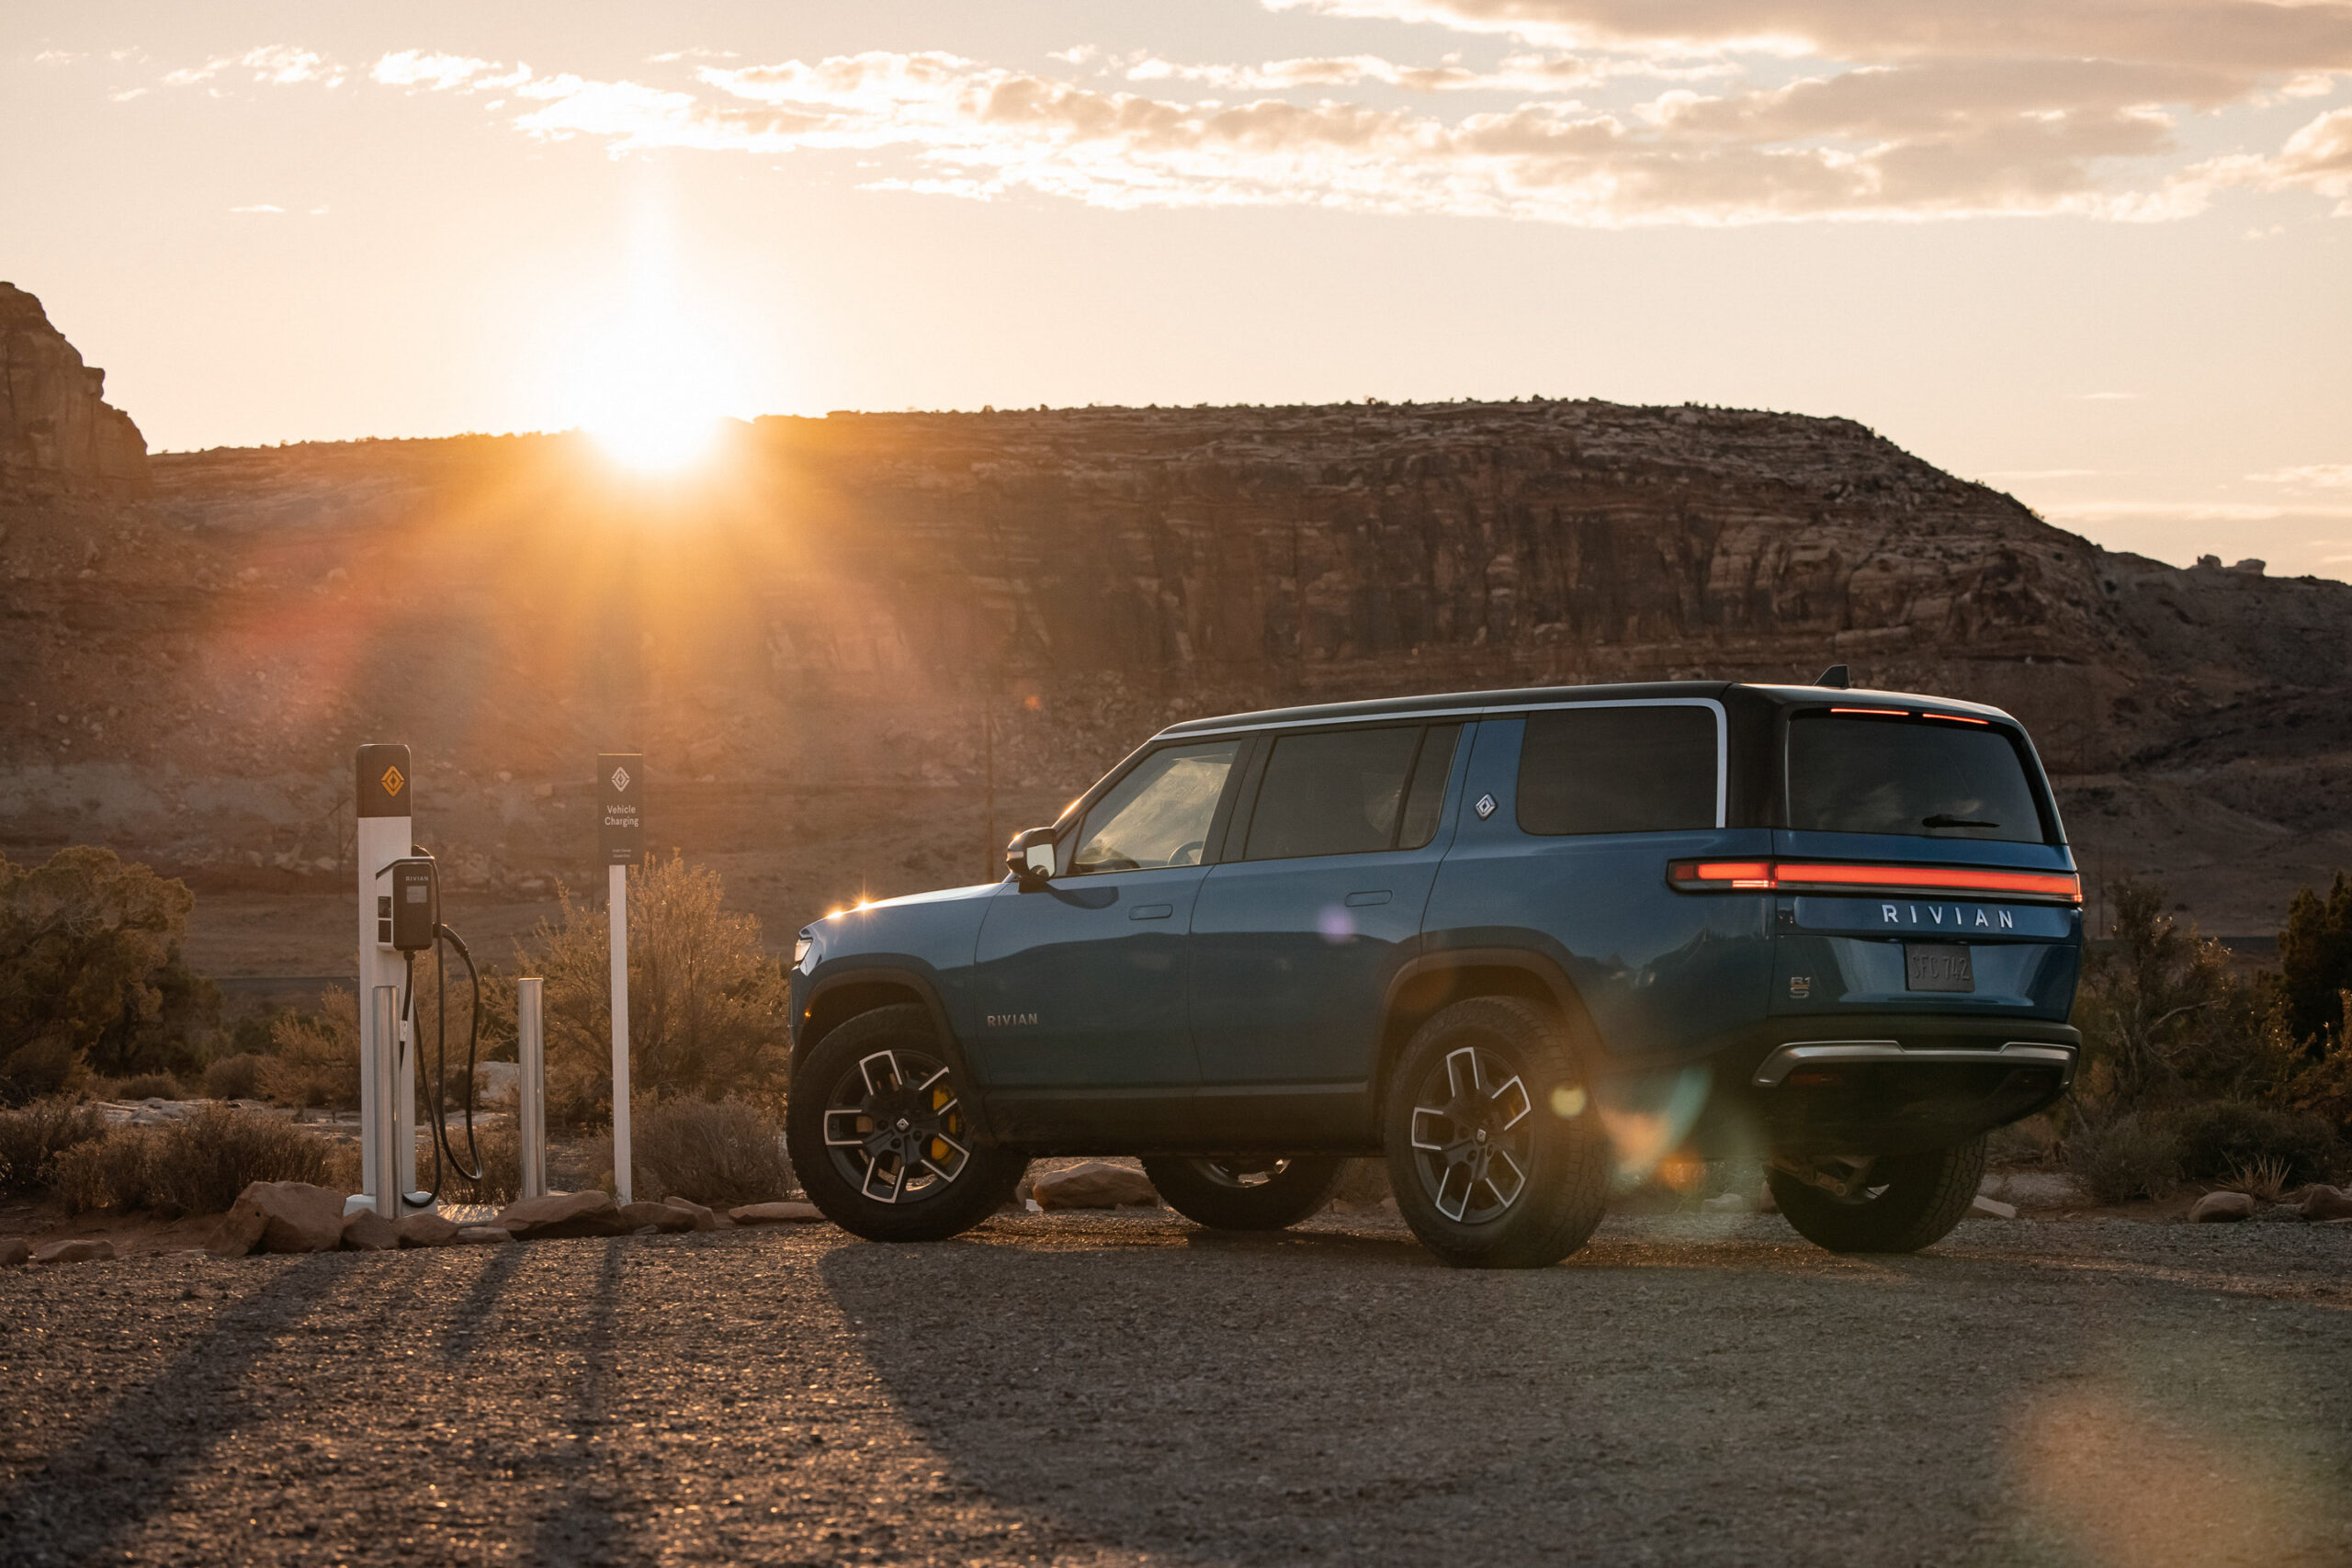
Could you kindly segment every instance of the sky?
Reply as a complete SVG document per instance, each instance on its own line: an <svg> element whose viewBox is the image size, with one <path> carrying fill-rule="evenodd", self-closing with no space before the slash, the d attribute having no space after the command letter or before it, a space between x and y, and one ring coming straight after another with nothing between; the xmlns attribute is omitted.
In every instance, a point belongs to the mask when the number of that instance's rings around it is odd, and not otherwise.
<svg viewBox="0 0 2352 1568"><path fill-rule="evenodd" d="M583 426L677 434L709 417L871 409L1585 397L1842 414L2104 545L2170 559L2263 558L2274 572L2352 577L2352 0L1214 0L1033 3L320 5L7 1L0 35L0 276L37 294L158 449Z"/></svg>

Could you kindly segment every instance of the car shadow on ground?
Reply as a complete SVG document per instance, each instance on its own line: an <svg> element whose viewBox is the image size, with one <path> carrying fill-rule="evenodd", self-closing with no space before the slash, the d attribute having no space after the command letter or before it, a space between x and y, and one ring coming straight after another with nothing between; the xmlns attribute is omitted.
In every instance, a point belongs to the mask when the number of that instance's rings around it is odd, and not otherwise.
<svg viewBox="0 0 2352 1568"><path fill-rule="evenodd" d="M1107 1224L1097 1245L1021 1246L1013 1235L921 1249L845 1245L820 1258L816 1270L905 1416L974 1487L1060 1539L1199 1562L1423 1562L1494 1553L1598 1561L1801 1562L1830 1549L1846 1561L2015 1562L2321 1560L2347 1538L2323 1504L2351 1472L2352 1369L2341 1315L2331 1308L2297 1321L2326 1359L2278 1355L2217 1308L2211 1283L2135 1265L2102 1270L2027 1258L1838 1258L1780 1240L1607 1235L1566 1266L1515 1274L1439 1268L1406 1236L1314 1230L1250 1236L1193 1232L1141 1247ZM2267 1510L2253 1522L2202 1478L2217 1464ZM2132 1553L2152 1540L2190 1540L2217 1529L2213 1552Z"/></svg>

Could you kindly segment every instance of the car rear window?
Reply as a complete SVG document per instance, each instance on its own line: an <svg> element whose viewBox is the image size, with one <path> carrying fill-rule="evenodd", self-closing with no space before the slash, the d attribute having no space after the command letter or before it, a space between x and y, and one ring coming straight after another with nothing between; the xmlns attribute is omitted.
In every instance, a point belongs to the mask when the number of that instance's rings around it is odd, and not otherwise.
<svg viewBox="0 0 2352 1568"><path fill-rule="evenodd" d="M1787 729L1790 827L1800 829L1928 838L2041 842L2048 836L2023 758L2007 730L1950 721L1807 713L1793 716Z"/></svg>
<svg viewBox="0 0 2352 1568"><path fill-rule="evenodd" d="M1519 825L1529 833L1545 835L1625 833L1712 828L1717 824L1718 719L1709 706L1657 705L1575 708L1532 713L1526 720L1517 792Z"/></svg>

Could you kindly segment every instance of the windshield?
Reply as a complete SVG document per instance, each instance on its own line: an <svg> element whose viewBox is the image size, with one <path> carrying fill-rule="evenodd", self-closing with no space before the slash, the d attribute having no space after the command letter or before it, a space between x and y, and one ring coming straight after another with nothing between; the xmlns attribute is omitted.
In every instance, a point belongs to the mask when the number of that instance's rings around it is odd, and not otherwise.
<svg viewBox="0 0 2352 1568"><path fill-rule="evenodd" d="M1789 826L1797 829L1948 839L2041 842L2048 837L2020 751L2005 730L1957 721L1805 713L1793 716L1788 729Z"/></svg>

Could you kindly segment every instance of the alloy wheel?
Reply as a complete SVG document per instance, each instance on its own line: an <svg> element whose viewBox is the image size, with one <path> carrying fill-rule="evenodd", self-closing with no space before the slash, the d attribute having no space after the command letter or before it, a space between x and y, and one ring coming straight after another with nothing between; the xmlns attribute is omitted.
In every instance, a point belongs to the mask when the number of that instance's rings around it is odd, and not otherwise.
<svg viewBox="0 0 2352 1568"><path fill-rule="evenodd" d="M823 1142L836 1171L870 1201L892 1204L919 1201L937 1194L959 1179L971 1161L958 1093L946 1066L923 1053L897 1047L867 1055L833 1087L823 1118Z"/></svg>
<svg viewBox="0 0 2352 1568"><path fill-rule="evenodd" d="M1508 1212L1526 1190L1532 1145L1532 1100L1520 1076L1495 1052L1464 1045L1449 1053L1421 1084L1412 1110L1410 1143L1424 1190L1444 1219L1474 1226L1494 1221Z"/></svg>

